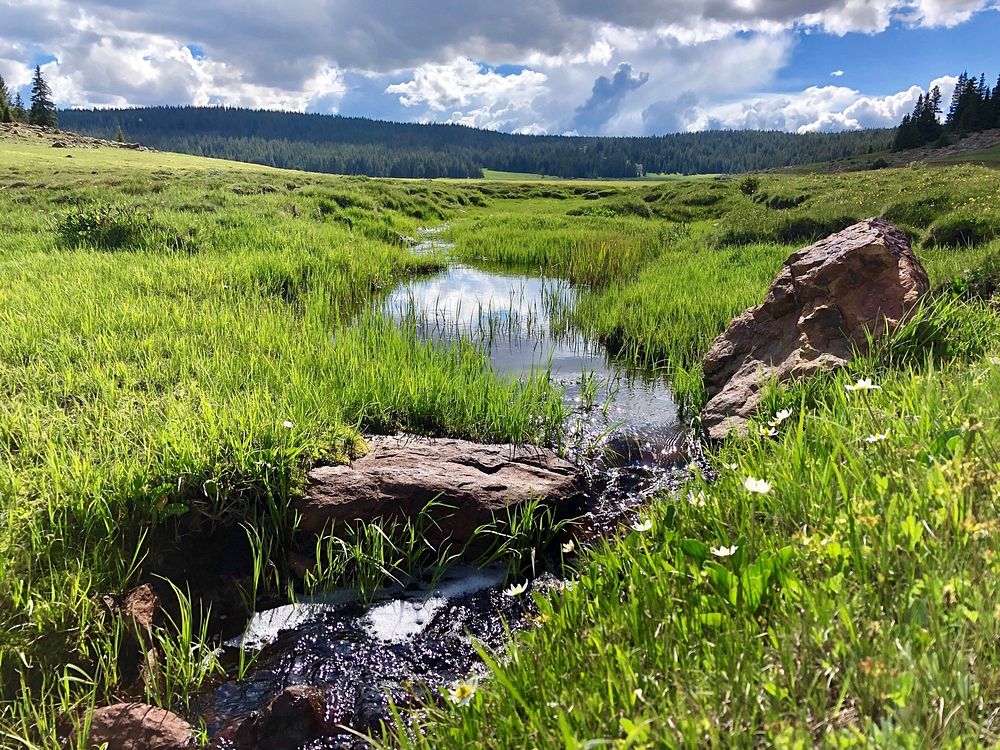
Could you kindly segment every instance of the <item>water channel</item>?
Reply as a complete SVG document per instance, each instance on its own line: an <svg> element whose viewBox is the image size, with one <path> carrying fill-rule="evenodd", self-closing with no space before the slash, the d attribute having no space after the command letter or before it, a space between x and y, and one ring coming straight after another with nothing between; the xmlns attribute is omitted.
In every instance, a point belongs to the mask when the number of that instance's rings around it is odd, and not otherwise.
<svg viewBox="0 0 1000 750"><path fill-rule="evenodd" d="M500 651L506 642L506 628L518 629L530 623L533 606L530 592L564 584L557 569L530 581L528 595L508 596L505 568L454 567L432 585L416 581L385 588L363 605L350 591L340 591L254 614L244 635L226 645L231 649L243 648L256 659L245 680L224 683L215 692L205 718L219 748L240 748L230 728L290 686L310 686L327 706L316 736L296 746L310 749L366 746L357 736L336 727L341 724L362 732L373 730L388 716L389 700L401 706L419 705L421 700L438 699L451 683L484 674L472 642ZM641 507L649 495L680 481L689 460L689 439L663 375L629 368L569 322L576 290L566 281L449 263L443 271L405 281L380 304L382 314L414 329L419 337L447 345L463 337L480 345L500 374L520 378L542 370L563 390L569 414L565 427L568 453L592 474L594 491L583 527L607 534ZM424 230L414 253L447 253L451 249L438 230Z"/></svg>

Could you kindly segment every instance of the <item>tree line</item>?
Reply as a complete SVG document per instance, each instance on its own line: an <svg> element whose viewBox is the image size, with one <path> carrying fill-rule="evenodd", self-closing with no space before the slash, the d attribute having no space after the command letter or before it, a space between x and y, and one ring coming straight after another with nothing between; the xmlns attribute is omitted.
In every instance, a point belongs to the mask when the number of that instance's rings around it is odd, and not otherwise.
<svg viewBox="0 0 1000 750"><path fill-rule="evenodd" d="M1000 76L992 89L988 84L985 74L976 77L964 72L959 77L944 122L939 118L943 113L942 95L939 87L934 87L928 94L920 96L911 114L904 116L894 139L894 150L904 150L928 145L941 146L951 145L952 138L989 129L1000 128Z"/></svg>
<svg viewBox="0 0 1000 750"><path fill-rule="evenodd" d="M36 65L32 80L30 106L26 107L22 97L20 91L15 92L13 97L4 79L0 75L0 122L9 123L18 122L51 127L58 127L58 121L56 108L53 102L51 89L42 74L40 66Z"/></svg>
<svg viewBox="0 0 1000 750"><path fill-rule="evenodd" d="M484 169L575 178L632 178L651 173L736 173L853 157L887 149L892 143L892 130L872 130L838 133L793 134L779 131L711 131L648 137L582 137L518 135L446 124L393 123L362 118L236 108L183 106L108 110L61 110L60 121L66 129L105 138L124 137L158 149L313 171L391 177L481 177Z"/></svg>

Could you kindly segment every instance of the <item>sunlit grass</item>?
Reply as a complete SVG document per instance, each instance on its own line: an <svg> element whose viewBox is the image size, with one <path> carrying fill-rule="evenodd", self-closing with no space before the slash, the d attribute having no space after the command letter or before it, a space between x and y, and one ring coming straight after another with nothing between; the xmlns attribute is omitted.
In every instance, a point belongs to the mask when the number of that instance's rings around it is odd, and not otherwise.
<svg viewBox="0 0 1000 750"><path fill-rule="evenodd" d="M573 585L540 600L542 627L524 635L507 655L486 655L493 676L413 718L423 729L393 741L422 747L701 747L705 746L964 747L998 743L997 585L998 355L996 202L1000 177L981 168L891 170L842 176L762 176L751 196L734 180L671 180L655 185L393 181L325 177L166 154L51 149L3 143L0 152L0 530L0 736L16 746L85 747L87 710L124 692L118 661L128 627L100 601L143 578L150 539L193 517L246 530L254 557L247 604L293 585L283 566L294 522L287 510L309 466L361 452L360 433L403 430L490 440L556 441L564 407L541 376L522 383L499 378L474 341L447 348L419 340L416 317L399 326L370 313L405 276L440 267L441 257L413 258L405 246L419 226L450 225L458 256L468 262L557 276L576 285L571 304L538 311L597 336L632 363L668 367L679 395L695 408L701 400L700 357L733 315L759 301L785 256L815 237L866 216L885 215L908 231L938 293L904 331L843 373L767 392L756 432L719 447L710 478L695 470L680 496L659 498L621 539L563 548L580 566ZM442 567L459 551L428 548L417 525L402 523L345 528L317 542L302 588L313 591L350 582L367 591L421 566ZM181 710L219 669L204 609L181 587L173 620L142 636L158 656L144 688L146 699ZM490 555L526 575L538 547L552 544L555 522L532 512L483 532L497 537Z"/></svg>

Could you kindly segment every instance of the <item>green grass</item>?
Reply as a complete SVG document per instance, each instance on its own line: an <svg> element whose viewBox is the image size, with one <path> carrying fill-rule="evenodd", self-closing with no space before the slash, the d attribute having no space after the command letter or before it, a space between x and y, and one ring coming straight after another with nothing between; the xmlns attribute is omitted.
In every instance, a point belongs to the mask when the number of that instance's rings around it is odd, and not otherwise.
<svg viewBox="0 0 1000 750"><path fill-rule="evenodd" d="M705 179L714 177L714 175L687 176L678 174L667 174L653 173L635 178L581 179L574 178L570 179L547 175L542 175L519 172L510 172L487 169L483 169L484 179L492 181L533 182L549 182L556 181L566 184L595 184L620 183L627 184L632 183L663 182L676 180Z"/></svg>
<svg viewBox="0 0 1000 750"><path fill-rule="evenodd" d="M99 602L144 578L151 539L192 529L191 521L252 528L256 594L284 589L289 503L310 464L355 454L361 431L402 429L485 439L555 441L561 412L558 395L538 379L523 384L499 378L476 348L438 349L364 312L407 275L435 267L439 258L412 259L401 236L447 222L460 259L570 278L583 292L569 316L637 363L667 368L690 407L700 405L699 357L732 316L758 300L789 251L860 218L884 214L910 234L938 292L916 320L843 373L768 391L763 419L786 406L794 411L776 439L733 439L710 457L719 479L693 475L681 495L658 498L648 510L652 527L584 550L573 586L540 600L539 628L519 636L508 654L488 656L493 672L469 706L439 706L399 721L421 727L389 742L419 747L948 747L995 746L1000 739L997 640L1000 426L997 419L1000 256L1000 175L977 167L888 170L847 175L763 175L750 195L741 180L680 179L652 185L535 181L425 182L326 177L162 154L52 148L0 142L0 409L0 736L29 747L85 746L87 708L127 692L119 662L128 627ZM158 658L147 699L179 709L224 666L211 660L206 605L178 589L175 620L141 637ZM413 527L351 529L340 542L318 548L314 588L350 580L371 588L387 560L414 555ZM495 552L520 559L552 531L531 519L511 519L511 548ZM849 395L843 385L861 376L875 377L882 390ZM754 496L743 487L747 477L768 479L772 492Z"/></svg>
<svg viewBox="0 0 1000 750"><path fill-rule="evenodd" d="M978 151L971 151L963 154L947 157L934 157L932 161L937 164L954 164L963 163L974 164L991 167L995 167L1000 166L1000 145Z"/></svg>
<svg viewBox="0 0 1000 750"><path fill-rule="evenodd" d="M562 415L558 395L537 379L524 384L498 379L481 353L470 346L446 351L418 342L411 334L362 312L403 277L438 261L413 259L398 238L479 194L411 184L318 178L168 155L76 150L72 162L48 148L5 145L0 168L0 385L0 511L0 662L6 700L19 690L18 671L32 682L70 662L89 670L105 662L107 627L100 596L126 589L147 542L183 515L231 525L252 517L278 529L292 490L317 460L342 460L357 450L360 430L422 432L514 441L551 439ZM122 688L105 675L99 695Z"/></svg>
<svg viewBox="0 0 1000 750"><path fill-rule="evenodd" d="M544 626L521 637L512 658L501 658L471 705L443 709L402 744L429 748L586 747L605 742L617 747L994 747L998 740L998 552L997 472L1000 467L1000 429L993 404L1000 381L1000 366L984 360L884 374L879 392L849 396L843 386L864 369L827 380L818 402L803 404L790 392L779 401L796 411L776 440L753 439L725 446L714 461L719 477L713 484L693 476L678 501L663 501L652 510L652 530L596 547L583 557L574 587L540 602ZM766 478L774 487L768 495L751 495L742 484L747 477ZM716 557L710 549L737 547L732 557ZM884 434L884 442L867 443L868 436Z"/></svg>

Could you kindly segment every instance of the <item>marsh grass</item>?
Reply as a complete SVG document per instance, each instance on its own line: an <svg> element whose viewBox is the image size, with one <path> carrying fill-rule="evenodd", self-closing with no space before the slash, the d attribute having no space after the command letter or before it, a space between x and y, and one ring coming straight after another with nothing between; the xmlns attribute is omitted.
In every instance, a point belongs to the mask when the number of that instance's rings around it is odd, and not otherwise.
<svg viewBox="0 0 1000 750"><path fill-rule="evenodd" d="M71 163L50 149L6 144L0 167L0 433L0 737L20 748L85 747L88 710L122 693L117 657L127 632L99 601L102 594L123 592L145 574L151 539L189 522L246 528L252 558L248 605L264 592L290 592L284 556L296 537L288 507L310 465L362 452L360 432L401 430L507 441L557 441L564 408L543 374L520 382L498 377L474 341L441 347L369 311L401 278L440 267L441 256L414 257L400 236L448 221L459 258L568 279L576 286L573 305L540 312L599 337L635 364L664 368L691 407L701 404L699 357L732 316L757 301L791 250L847 221L882 214L908 231L939 292L932 304L844 372L767 392L760 421L791 408L776 437L733 439L714 454L714 484L695 473L682 494L653 504L650 529L599 544L578 558L575 584L538 600L543 626L521 636L504 657L484 654L493 675L468 704L401 715L389 741L405 747L702 747L706 746L967 747L1000 742L997 657L998 391L995 239L987 242L1000 188L996 172L970 167L892 170L837 176L761 175L750 194L730 180L677 181L649 186L391 181L323 177L171 155L77 150ZM371 588L413 566L441 567L453 553L427 543L419 526L385 524L340 531L317 547L314 588L345 581ZM205 613L178 581L181 614L152 638L163 675L152 680L149 699L181 708L215 671ZM551 542L559 521L536 510L482 533L494 539L493 554L526 571ZM848 393L844 385L872 377L881 390ZM747 479L766 479L770 493L750 494Z"/></svg>
<svg viewBox="0 0 1000 750"><path fill-rule="evenodd" d="M401 714L391 742L406 747L620 747L992 747L1000 735L996 653L998 529L996 468L1000 463L1000 428L992 405L1000 377L994 350L1000 320L994 310L947 311L954 321L986 316L993 331L984 337L981 320L964 333L966 354L950 359L898 357L912 346L907 335L816 385L773 390L765 407L793 409L777 438L732 439L714 458L717 480L710 484L695 474L676 500L666 499L654 507L652 528L596 547L579 560L574 587L538 600L545 626L520 636L511 656L488 655L493 675L468 706L437 707L428 718ZM879 390L851 393L844 387L862 376L877 378ZM743 484L748 477L764 478L773 488L766 494L751 494Z"/></svg>
<svg viewBox="0 0 1000 750"><path fill-rule="evenodd" d="M538 377L523 383L497 377L483 353L471 343L441 349L377 316L359 313L406 276L441 262L412 256L393 237L460 205L464 190L415 184L317 178L166 155L123 155L83 151L69 166L41 148L18 146L5 151L0 174L0 390L7 395L0 406L0 671L3 687L3 724L29 742L56 744L55 718L41 720L34 713L71 712L121 691L115 665L118 634L100 599L104 593L122 593L143 574L141 562L150 538L168 533L180 519L200 518L200 527L249 525L258 530L259 554L251 597L286 584L281 562L290 531L288 502L316 460L345 460L361 448L359 431L432 433L509 441L544 440L557 433L562 416L560 396ZM207 610L190 601L194 613L156 641L162 676L149 698L182 707L206 676L190 651L206 637ZM54 677L68 665L88 678L88 686ZM8 174L30 162L30 183ZM332 220L335 212L366 211L348 221ZM186 251L179 252L174 237L188 237ZM324 199L337 208L320 211Z"/></svg>

